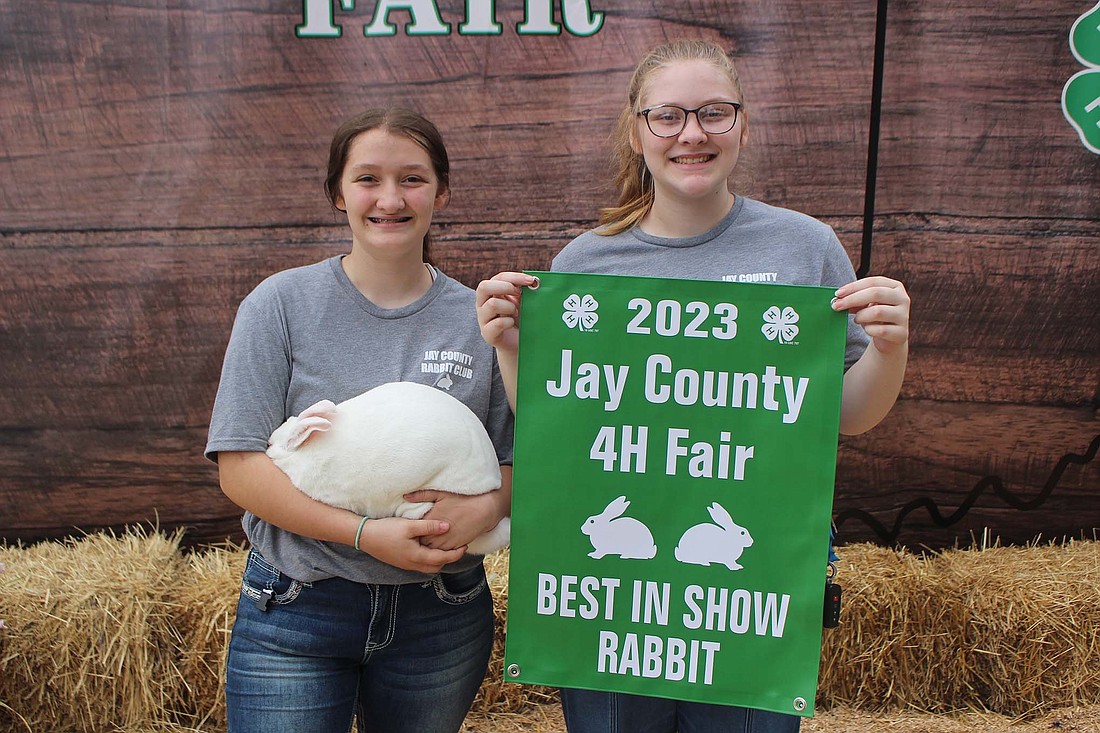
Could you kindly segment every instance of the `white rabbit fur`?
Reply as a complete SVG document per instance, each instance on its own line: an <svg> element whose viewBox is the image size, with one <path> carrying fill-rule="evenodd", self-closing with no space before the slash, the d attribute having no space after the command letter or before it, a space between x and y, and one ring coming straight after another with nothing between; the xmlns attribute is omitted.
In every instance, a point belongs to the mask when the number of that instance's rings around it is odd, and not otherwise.
<svg viewBox="0 0 1100 733"><path fill-rule="evenodd" d="M621 516L631 504L624 496L620 496L610 502L600 514L591 516L581 525L581 532L589 537L594 550L588 556L597 559L610 555L617 555L624 559L652 559L658 551L648 526L636 519Z"/></svg>
<svg viewBox="0 0 1100 733"><path fill-rule="evenodd" d="M385 383L337 405L325 399L288 420L271 434L267 454L299 490L319 501L373 518L397 516L418 520L431 509L432 502L407 503L402 495L425 487L468 496L499 489L501 482L498 457L482 423L465 404L440 389L411 382ZM467 550L484 555L509 544L510 521L506 517L491 531L473 540Z"/></svg>
<svg viewBox="0 0 1100 733"><path fill-rule="evenodd" d="M684 532L674 551L675 558L682 563L694 564L708 566L713 563L726 565L730 570L738 570L743 568L738 561L745 548L752 546L753 540L747 529L736 524L726 509L715 501L707 508L715 524L703 523L691 527Z"/></svg>

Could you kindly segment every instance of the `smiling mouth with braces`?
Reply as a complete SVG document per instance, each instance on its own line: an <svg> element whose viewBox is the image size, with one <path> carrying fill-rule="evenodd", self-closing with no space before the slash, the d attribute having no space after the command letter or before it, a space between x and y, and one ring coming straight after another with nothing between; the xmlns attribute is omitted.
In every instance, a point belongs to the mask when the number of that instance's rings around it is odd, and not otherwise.
<svg viewBox="0 0 1100 733"><path fill-rule="evenodd" d="M697 155L679 156L672 158L673 162L684 164L690 164L707 162L715 158L716 156L712 154L705 154L703 155Z"/></svg>

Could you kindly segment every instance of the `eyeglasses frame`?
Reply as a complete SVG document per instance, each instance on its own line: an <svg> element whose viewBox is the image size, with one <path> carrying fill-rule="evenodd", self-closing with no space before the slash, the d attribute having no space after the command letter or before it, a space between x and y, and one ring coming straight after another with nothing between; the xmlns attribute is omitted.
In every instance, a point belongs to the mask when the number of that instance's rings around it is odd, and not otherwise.
<svg viewBox="0 0 1100 733"><path fill-rule="evenodd" d="M635 115L644 117L648 129L654 136L664 139L675 137L681 134L686 127L689 115L694 113L701 129L707 134L719 135L728 133L736 126L743 106L742 103L730 101L718 101L705 104L693 109L689 109L673 104L661 104L638 111ZM734 107L733 121L730 127L722 132L710 132L705 129L698 114L701 109L716 104L728 104ZM648 115L652 111L664 107L670 107L680 109L684 114L683 124L679 130L669 135L660 135L652 129Z"/></svg>

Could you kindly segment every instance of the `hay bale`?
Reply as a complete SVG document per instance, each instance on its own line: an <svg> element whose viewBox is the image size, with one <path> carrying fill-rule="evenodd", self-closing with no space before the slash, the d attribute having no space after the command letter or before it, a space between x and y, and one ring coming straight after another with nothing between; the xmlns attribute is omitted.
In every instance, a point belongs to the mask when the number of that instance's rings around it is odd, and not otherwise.
<svg viewBox="0 0 1100 733"><path fill-rule="evenodd" d="M1009 548L995 547L979 552L945 554L940 560L943 572L965 589L967 623L965 637L972 675L968 686L980 698L984 706L1005 714L1032 715L1054 707L1096 702L1100 697L1100 558L1095 545L1076 543L1062 547Z"/></svg>
<svg viewBox="0 0 1100 733"><path fill-rule="evenodd" d="M1033 716L1054 707L1094 703L1100 694L1100 542L1074 542L1067 545L955 550L924 556L865 545L844 547L840 568L846 595L842 625L824 635L819 702L824 707L843 705L871 710L906 709L941 712L965 709L989 710L1007 715Z"/></svg>
<svg viewBox="0 0 1100 733"><path fill-rule="evenodd" d="M912 700L914 696L934 699L938 696L941 674L930 661L942 658L952 647L943 601L946 589L928 574L921 559L904 551L899 552L872 546L846 547L842 554L839 580L846 590L841 626L824 632L818 703L826 707L857 699L864 705L889 705L890 701ZM927 630L938 625L944 632L930 635Z"/></svg>
<svg viewBox="0 0 1100 733"><path fill-rule="evenodd" d="M472 712L479 715L494 714L520 714L528 712L537 706L557 701L558 694L556 689L537 685L523 685L504 681L504 651L507 616L509 553L506 548L485 557L485 566L488 582L493 594L495 630L493 647L486 676L473 703Z"/></svg>
<svg viewBox="0 0 1100 733"><path fill-rule="evenodd" d="M98 731L170 721L181 702L182 677L175 661L180 640L173 623L173 591L185 569L178 548L178 534L170 538L137 530L121 537L101 533L65 543L45 542L25 549L0 547L0 560L6 567L0 583L0 603L5 623L0 638L0 720L8 716L17 729Z"/></svg>
<svg viewBox="0 0 1100 733"><path fill-rule="evenodd" d="M0 729L89 731L170 729L225 730L224 662L247 551L233 546L206 549L186 556L179 551L177 538L134 532L123 536L97 535L74 541L21 548L0 547L0 620ZM1096 703L1100 691L1100 541L1053 546L949 551L925 556L863 544L841 547L840 580L846 591L841 627L824 632L818 704L823 709L843 707L872 711L902 710L940 712L974 709L1032 718L1059 707ZM506 549L485 559L497 629L488 673L473 706L472 718L527 719L558 698L553 688L504 682L503 665L509 555Z"/></svg>
<svg viewBox="0 0 1100 733"><path fill-rule="evenodd" d="M187 576L178 591L175 621L182 641L179 667L185 681L184 701L180 719L199 730L226 730L225 693L226 657L248 551L238 546L227 545L208 548L189 555Z"/></svg>

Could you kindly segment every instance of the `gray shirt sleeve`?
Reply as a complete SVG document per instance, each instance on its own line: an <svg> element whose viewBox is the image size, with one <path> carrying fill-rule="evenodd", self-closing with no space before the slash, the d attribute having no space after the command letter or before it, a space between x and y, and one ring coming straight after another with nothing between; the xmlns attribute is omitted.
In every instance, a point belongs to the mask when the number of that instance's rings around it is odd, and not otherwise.
<svg viewBox="0 0 1100 733"><path fill-rule="evenodd" d="M219 387L213 409L205 456L216 461L217 451L266 451L268 435L287 418L285 399L290 383L290 352L285 325L274 289L261 287L248 296L239 307L226 352Z"/></svg>

